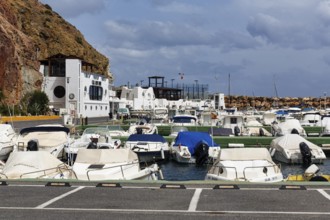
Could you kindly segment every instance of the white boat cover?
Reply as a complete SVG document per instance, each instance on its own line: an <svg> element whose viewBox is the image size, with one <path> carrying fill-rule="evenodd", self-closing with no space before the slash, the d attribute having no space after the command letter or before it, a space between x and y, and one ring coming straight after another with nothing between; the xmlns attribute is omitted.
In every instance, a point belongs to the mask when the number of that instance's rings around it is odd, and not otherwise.
<svg viewBox="0 0 330 220"><path fill-rule="evenodd" d="M286 134L286 135L273 139L270 145L270 147L271 147L276 149L280 147L286 149L300 149L299 145L301 142L305 142L311 150L312 149L320 149L320 147L311 142L307 140L303 137L297 134Z"/></svg>
<svg viewBox="0 0 330 220"><path fill-rule="evenodd" d="M12 141L12 139L15 135L15 131L14 130L10 124L0 124L0 143L6 143Z"/></svg>
<svg viewBox="0 0 330 220"><path fill-rule="evenodd" d="M294 119L290 119L288 120L287 120L278 124L277 123L278 128L280 128L283 135L288 134L286 133L291 133L292 128L293 129L297 129L300 135L303 131L304 133L304 129L301 125L299 121L300 120Z"/></svg>
<svg viewBox="0 0 330 220"><path fill-rule="evenodd" d="M27 175L23 175L22 178L38 178L44 176L53 176L59 173L53 168L57 168L58 166L63 165L63 162L58 159L48 152L44 151L17 151L11 153L6 163L3 168L2 172L10 179L17 179L21 178L21 175L33 172L37 173ZM48 170L46 169L54 169L43 172L35 172L38 171Z"/></svg>
<svg viewBox="0 0 330 220"><path fill-rule="evenodd" d="M225 161L229 160L234 161L240 161L259 160L263 160L272 161L271 155L270 155L269 151L265 148L230 148L226 149L221 150L216 163L220 161Z"/></svg>
<svg viewBox="0 0 330 220"><path fill-rule="evenodd" d="M87 149L83 148L85 149L79 149L75 163L97 164L104 164L119 163L123 163L134 162L138 161L138 157L136 153L133 151L129 149Z"/></svg>
<svg viewBox="0 0 330 220"><path fill-rule="evenodd" d="M38 140L38 143L41 148L49 148L56 147L60 145L64 144L68 142L68 136L65 132L61 131L49 131L51 132L46 131L44 132L33 132L27 133L18 137L17 143L22 142L26 143L24 145L26 148L28 141L35 139Z"/></svg>

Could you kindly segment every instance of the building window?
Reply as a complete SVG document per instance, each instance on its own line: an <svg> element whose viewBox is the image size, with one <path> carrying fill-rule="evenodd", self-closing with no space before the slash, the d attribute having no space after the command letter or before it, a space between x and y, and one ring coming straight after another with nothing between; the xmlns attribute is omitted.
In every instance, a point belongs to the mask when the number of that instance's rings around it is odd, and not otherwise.
<svg viewBox="0 0 330 220"><path fill-rule="evenodd" d="M62 86L58 86L56 87L55 87L54 91L54 95L58 98L63 98L65 95L65 88Z"/></svg>
<svg viewBox="0 0 330 220"><path fill-rule="evenodd" d="M91 85L89 88L89 96L90 100L102 100L103 92L103 88L99 86Z"/></svg>

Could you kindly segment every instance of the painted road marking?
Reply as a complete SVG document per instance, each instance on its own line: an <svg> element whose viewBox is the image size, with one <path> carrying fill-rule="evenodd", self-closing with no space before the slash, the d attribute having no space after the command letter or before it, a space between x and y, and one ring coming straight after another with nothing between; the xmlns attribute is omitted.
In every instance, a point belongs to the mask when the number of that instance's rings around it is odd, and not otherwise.
<svg viewBox="0 0 330 220"><path fill-rule="evenodd" d="M63 198L80 190L84 188L84 186L81 186L77 188L61 195L50 200L36 207L38 209L42 209L55 202Z"/></svg>
<svg viewBox="0 0 330 220"><path fill-rule="evenodd" d="M194 211L192 212L196 211L197 206L200 196L200 195L202 191L202 189L198 189L200 188L196 189L194 194L192 198L189 206L188 211Z"/></svg>
<svg viewBox="0 0 330 220"><path fill-rule="evenodd" d="M181 213L185 214L191 212L187 210L161 210L139 209L111 209L89 208L42 208L42 210L57 211L89 211L112 212L122 212L129 213L127 212L138 213ZM205 211L199 210L194 212L194 213L205 214L210 214L214 215L217 214L221 215L226 214L261 214L280 215L329 215L330 217L330 212L302 212L294 211L296 212L288 211L290 212L282 211L228 211L225 210L221 211ZM0 210L34 210L39 209L41 208L21 207L0 207Z"/></svg>
<svg viewBox="0 0 330 220"><path fill-rule="evenodd" d="M326 193L323 189L317 189L318 192L322 195L329 200L330 200L330 195Z"/></svg>

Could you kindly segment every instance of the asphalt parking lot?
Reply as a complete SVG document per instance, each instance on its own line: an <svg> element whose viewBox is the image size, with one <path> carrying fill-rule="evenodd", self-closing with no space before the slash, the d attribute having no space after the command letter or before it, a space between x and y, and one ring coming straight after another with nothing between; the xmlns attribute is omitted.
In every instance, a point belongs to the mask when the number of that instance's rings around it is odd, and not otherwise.
<svg viewBox="0 0 330 220"><path fill-rule="evenodd" d="M1 219L131 219L219 219L263 219L268 218L283 219L304 219L311 218L330 219L330 185L314 185L310 186L288 185L245 185L216 185L207 185L199 184L195 185L173 184L122 184L105 183L93 184L36 182L3 182L0 186L0 201Z"/></svg>

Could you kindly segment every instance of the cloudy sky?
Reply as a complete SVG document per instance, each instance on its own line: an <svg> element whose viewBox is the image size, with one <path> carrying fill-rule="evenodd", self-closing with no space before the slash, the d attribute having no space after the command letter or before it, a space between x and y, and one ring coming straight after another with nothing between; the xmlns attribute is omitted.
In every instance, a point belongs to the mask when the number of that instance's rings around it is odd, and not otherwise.
<svg viewBox="0 0 330 220"><path fill-rule="evenodd" d="M86 39L90 43L99 51L110 59L110 71L114 74L116 86L130 84L147 84L149 76L164 76L168 86L179 84L197 84L209 84L209 92L220 92L228 94L230 85L230 93L235 95L262 96L272 97L276 95L275 86L279 97L289 96L294 97L318 97L330 94L330 0L203 0L57 0L41 0L41 2L49 4L53 9L82 32ZM179 73L183 73L185 77L181 80Z"/></svg>

